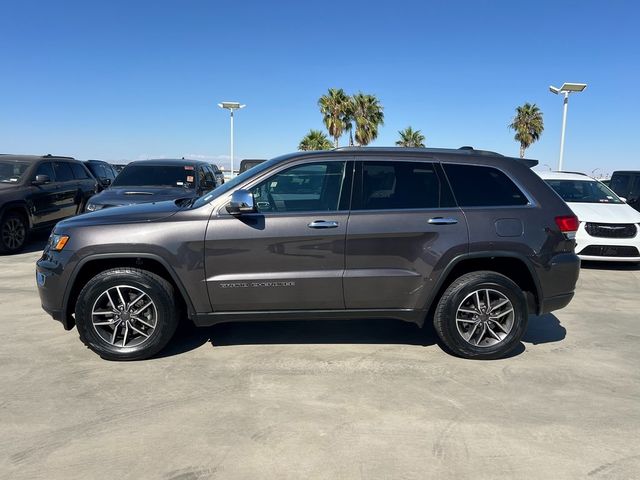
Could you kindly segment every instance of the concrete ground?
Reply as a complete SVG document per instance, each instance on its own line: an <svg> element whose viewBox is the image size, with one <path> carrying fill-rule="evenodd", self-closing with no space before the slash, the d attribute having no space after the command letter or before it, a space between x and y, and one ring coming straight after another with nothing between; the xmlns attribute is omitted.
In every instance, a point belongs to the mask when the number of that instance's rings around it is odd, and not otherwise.
<svg viewBox="0 0 640 480"><path fill-rule="evenodd" d="M184 329L160 358L130 364L103 361L79 343L76 331L66 332L40 309L33 271L41 241L21 255L0 257L0 477L8 479L267 479L459 479L463 478L618 479L640 478L640 274L639 268L590 265L582 270L577 296L568 308L544 317L532 317L522 346L513 357L497 361L465 361L445 354L436 343L433 331L398 322L301 322L221 325L204 330Z"/></svg>

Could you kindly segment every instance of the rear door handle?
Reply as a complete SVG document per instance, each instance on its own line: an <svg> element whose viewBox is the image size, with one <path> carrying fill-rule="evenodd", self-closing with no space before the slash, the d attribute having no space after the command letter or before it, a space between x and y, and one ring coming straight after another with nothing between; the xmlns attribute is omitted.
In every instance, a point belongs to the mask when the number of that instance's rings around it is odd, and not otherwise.
<svg viewBox="0 0 640 480"><path fill-rule="evenodd" d="M310 228L319 229L334 228L338 228L338 222L334 221L317 220L308 224L309 229Z"/></svg>
<svg viewBox="0 0 640 480"><path fill-rule="evenodd" d="M446 225L457 224L458 220L454 218L437 217L433 217L428 220L428 223L434 225Z"/></svg>

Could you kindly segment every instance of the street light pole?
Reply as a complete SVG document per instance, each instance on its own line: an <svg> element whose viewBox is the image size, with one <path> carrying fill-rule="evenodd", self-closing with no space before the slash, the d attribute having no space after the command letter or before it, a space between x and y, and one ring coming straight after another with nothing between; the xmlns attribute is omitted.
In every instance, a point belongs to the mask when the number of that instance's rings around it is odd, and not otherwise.
<svg viewBox="0 0 640 480"><path fill-rule="evenodd" d="M560 148L560 152L558 166L558 170L562 172L563 164L564 148L565 140L568 105L569 94L581 92L587 87L587 84L571 83L564 83L560 88L552 86L549 87L549 90L556 95L562 92L563 96L563 111L562 124Z"/></svg>
<svg viewBox="0 0 640 480"><path fill-rule="evenodd" d="M230 175L232 179L234 175L234 110L238 110L247 106L238 102L223 102L218 104L219 107L230 111L230 171L231 169Z"/></svg>

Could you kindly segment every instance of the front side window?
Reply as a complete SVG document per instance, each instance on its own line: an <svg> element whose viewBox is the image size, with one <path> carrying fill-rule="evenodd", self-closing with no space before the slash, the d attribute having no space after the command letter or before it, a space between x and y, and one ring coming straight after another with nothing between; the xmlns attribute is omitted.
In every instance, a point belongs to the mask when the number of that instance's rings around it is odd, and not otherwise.
<svg viewBox="0 0 640 480"><path fill-rule="evenodd" d="M459 164L442 164L453 190L457 202L460 207L522 206L529 203L527 198L524 194L507 175L495 168L483 166Z"/></svg>
<svg viewBox="0 0 640 480"><path fill-rule="evenodd" d="M444 191L433 163L427 162L373 161L369 162L365 161L362 166L362 180L360 205L355 205L354 209L374 210L381 209L416 209L435 208L451 206L451 202L447 198L448 191Z"/></svg>
<svg viewBox="0 0 640 480"><path fill-rule="evenodd" d="M70 164L67 162L55 162L54 166L56 181L59 182L65 182L74 180L74 177L71 168Z"/></svg>
<svg viewBox="0 0 640 480"><path fill-rule="evenodd" d="M193 188L195 183L195 170L193 166L173 165L127 165L112 184L117 187L128 186L171 187L178 187Z"/></svg>
<svg viewBox="0 0 640 480"><path fill-rule="evenodd" d="M565 202L586 203L609 203L618 204L622 202L616 194L600 182L592 180L568 180L548 179L546 181L560 196Z"/></svg>
<svg viewBox="0 0 640 480"><path fill-rule="evenodd" d="M340 200L345 166L345 162L318 162L294 166L275 174L251 189L258 212L291 212L314 211L337 211Z"/></svg>
<svg viewBox="0 0 640 480"><path fill-rule="evenodd" d="M35 177L39 175L45 175L49 177L50 181L55 181L55 177L52 166L50 162L44 162L39 165L35 174L33 180L35 180Z"/></svg>
<svg viewBox="0 0 640 480"><path fill-rule="evenodd" d="M21 177L28 169L30 164L25 162L0 161L0 183L15 183L19 182Z"/></svg>

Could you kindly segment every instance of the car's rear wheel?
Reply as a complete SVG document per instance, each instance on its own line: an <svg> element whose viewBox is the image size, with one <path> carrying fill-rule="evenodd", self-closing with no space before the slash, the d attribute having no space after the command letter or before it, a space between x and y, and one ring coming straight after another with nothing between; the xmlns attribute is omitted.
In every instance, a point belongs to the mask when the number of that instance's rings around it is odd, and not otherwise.
<svg viewBox="0 0 640 480"><path fill-rule="evenodd" d="M9 212L4 216L0 222L0 253L16 253L22 249L26 243L28 235L28 223L26 217L22 214L15 212Z"/></svg>
<svg viewBox="0 0 640 480"><path fill-rule="evenodd" d="M175 331L179 321L172 285L160 276L145 270L130 268L115 268L100 273L91 279L81 291L76 304L76 322L80 337L87 346L103 358L111 360L135 360L148 358L159 352L169 342Z"/></svg>
<svg viewBox="0 0 640 480"><path fill-rule="evenodd" d="M519 343L526 330L528 318L527 303L523 291L511 280L505 276L492 271L479 271L463 275L457 279L446 289L437 306L434 318L434 326L443 343L455 354L463 358L480 359L490 359L501 358L513 350Z"/></svg>

